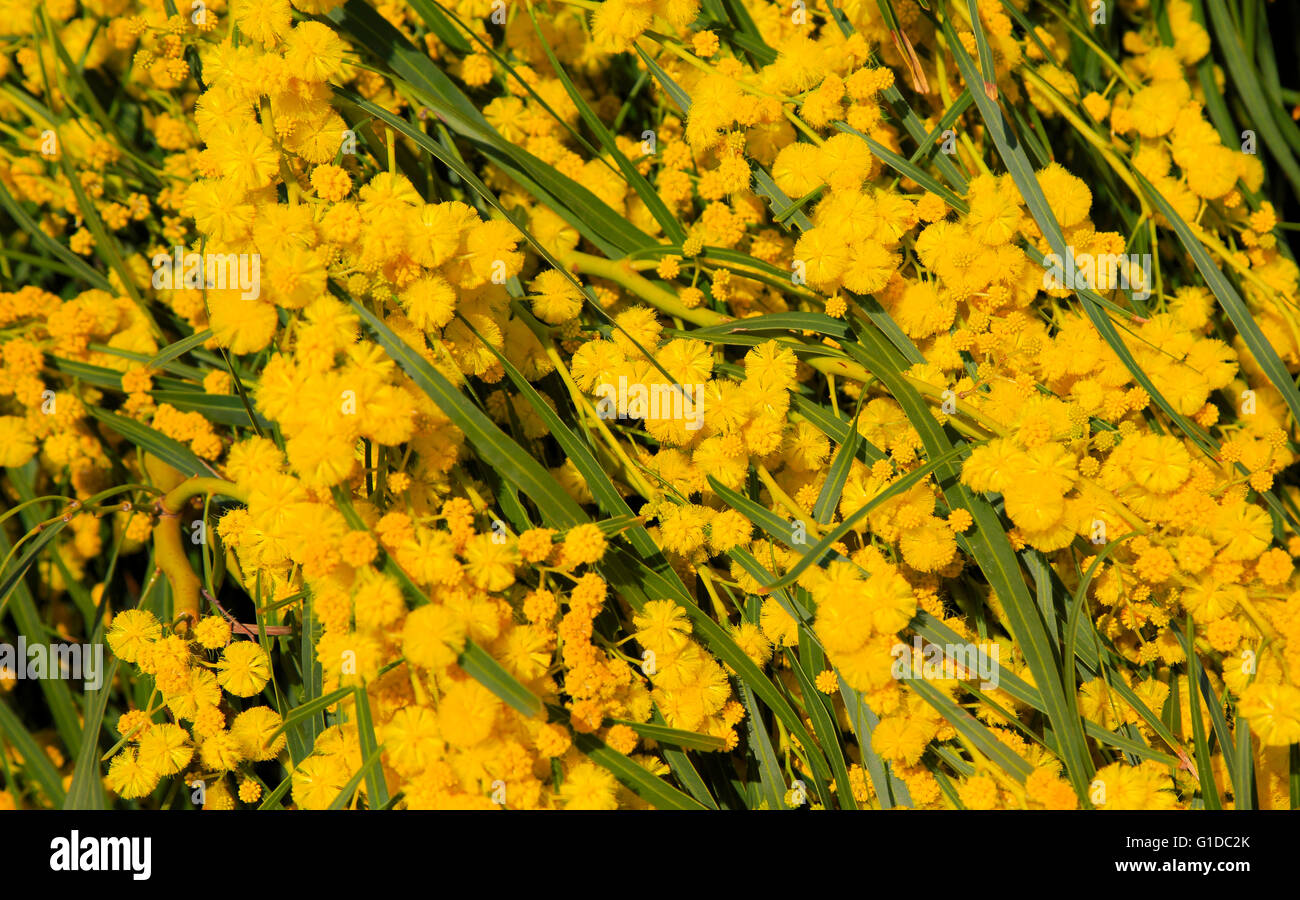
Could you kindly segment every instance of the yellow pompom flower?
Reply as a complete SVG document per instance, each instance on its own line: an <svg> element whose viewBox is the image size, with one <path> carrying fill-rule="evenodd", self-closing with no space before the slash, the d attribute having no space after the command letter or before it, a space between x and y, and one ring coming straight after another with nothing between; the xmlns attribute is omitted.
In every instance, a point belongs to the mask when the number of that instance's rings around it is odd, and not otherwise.
<svg viewBox="0 0 1300 900"><path fill-rule="evenodd" d="M224 647L230 642L231 630L229 623L219 616L205 616L195 626L193 632L193 639L203 648L209 650L218 650Z"/></svg>
<svg viewBox="0 0 1300 900"><path fill-rule="evenodd" d="M608 542L598 526L594 524L585 524L573 527L566 533L561 548L561 565L566 568L598 562L604 555Z"/></svg>
<svg viewBox="0 0 1300 900"><path fill-rule="evenodd" d="M115 616L107 635L109 646L113 653L125 662L136 662L143 647L156 641L162 636L162 627L154 615L146 610L127 610Z"/></svg>
<svg viewBox="0 0 1300 900"><path fill-rule="evenodd" d="M560 794L563 809L598 810L613 810L618 808L617 795L618 782L609 771L591 762L583 762L567 772Z"/></svg>
<svg viewBox="0 0 1300 900"><path fill-rule="evenodd" d="M264 650L258 645L250 641L240 641L231 644L226 648L217 666L217 681L220 686L235 696L250 697L260 692L270 678L270 662Z"/></svg>
<svg viewBox="0 0 1300 900"><path fill-rule="evenodd" d="M1285 683L1267 684L1257 682L1247 687L1240 698L1239 713L1249 721L1252 730L1265 746L1284 746L1300 742L1300 688Z"/></svg>
<svg viewBox="0 0 1300 900"><path fill-rule="evenodd" d="M128 748L118 753L111 761L106 780L110 789L124 799L134 799L143 797L152 792L159 780L159 775L139 762L136 750Z"/></svg>
<svg viewBox="0 0 1300 900"><path fill-rule="evenodd" d="M189 762L193 754L193 747L189 744L188 736L182 728L173 724L166 723L154 725L138 736L138 762L143 768L160 776L176 774L183 770Z"/></svg>

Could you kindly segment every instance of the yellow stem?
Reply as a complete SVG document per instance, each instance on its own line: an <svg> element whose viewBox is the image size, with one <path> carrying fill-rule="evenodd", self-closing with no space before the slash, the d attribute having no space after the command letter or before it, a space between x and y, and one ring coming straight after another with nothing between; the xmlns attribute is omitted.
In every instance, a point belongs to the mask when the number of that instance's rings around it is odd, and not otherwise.
<svg viewBox="0 0 1300 900"><path fill-rule="evenodd" d="M815 540L821 540L821 534L816 524L811 521L811 517L798 506L777 483L766 467L760 464L756 468L756 472L775 500L783 506L792 516L795 520L802 521L808 534Z"/></svg>
<svg viewBox="0 0 1300 900"><path fill-rule="evenodd" d="M631 262L627 259L611 260L576 251L571 251L560 256L560 261L571 270L605 279L633 292L664 313L701 326L718 325L732 319L705 308L688 308L671 292L656 285L635 271Z"/></svg>
<svg viewBox="0 0 1300 900"><path fill-rule="evenodd" d="M211 494L220 494L247 503L247 490L225 480L209 477L195 477L181 482L170 489L158 503L158 521L153 530L155 564L166 576L173 592L174 614L190 623L197 621L200 609L199 598L201 583L190 564L182 540L180 516L186 503L194 497ZM146 465L155 470L161 461L149 465L153 457L146 457Z"/></svg>
<svg viewBox="0 0 1300 900"><path fill-rule="evenodd" d="M553 345L546 348L547 355L560 375L576 405L594 424L623 466L624 474L631 486L649 500L657 499L658 494L644 478L632 460L627 455L614 435L586 397L580 391L556 349Z"/></svg>

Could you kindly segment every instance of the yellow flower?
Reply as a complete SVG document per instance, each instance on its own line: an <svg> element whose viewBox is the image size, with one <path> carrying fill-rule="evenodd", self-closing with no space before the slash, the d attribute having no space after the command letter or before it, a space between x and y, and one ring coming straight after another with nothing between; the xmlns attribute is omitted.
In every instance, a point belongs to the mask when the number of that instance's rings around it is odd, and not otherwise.
<svg viewBox="0 0 1300 900"><path fill-rule="evenodd" d="M231 644L226 648L217 666L217 680L220 686L236 696L251 697L260 692L270 678L270 662L264 650L258 645L250 641L240 641Z"/></svg>
<svg viewBox="0 0 1300 900"><path fill-rule="evenodd" d="M563 809L602 810L613 810L618 808L617 794L618 782L609 771L591 762L583 762L566 772L560 795Z"/></svg>
<svg viewBox="0 0 1300 900"><path fill-rule="evenodd" d="M275 734L280 728L282 721L278 713L266 706L255 706L238 714L231 725L229 732L237 742L240 754L247 759L262 761L272 759L279 755L287 743L287 735L283 733Z"/></svg>
<svg viewBox="0 0 1300 900"><path fill-rule="evenodd" d="M506 535L484 534L475 536L467 545L464 554L467 574L475 584L487 591L503 591L515 582L515 568L519 561L519 552L513 541L500 540Z"/></svg>
<svg viewBox="0 0 1300 900"><path fill-rule="evenodd" d="M1250 722L1252 730L1265 746L1286 746L1300 741L1300 689L1290 684L1266 684L1257 682L1247 687L1240 698L1239 713Z"/></svg>
<svg viewBox="0 0 1300 900"><path fill-rule="evenodd" d="M196 625L193 632L193 639L206 650L218 650L229 644L231 633L230 625L222 618L218 616L205 616Z"/></svg>
<svg viewBox="0 0 1300 900"><path fill-rule="evenodd" d="M155 616L146 610L127 610L115 616L107 635L107 640L113 653L122 660L129 663L136 661L142 648L161 638L162 628Z"/></svg>
<svg viewBox="0 0 1300 900"><path fill-rule="evenodd" d="M328 809L351 777L345 761L336 756L311 755L295 768L292 775L292 798L300 808L312 810Z"/></svg>
<svg viewBox="0 0 1300 900"><path fill-rule="evenodd" d="M136 799L148 795L158 783L159 775L139 763L135 749L127 748L118 753L111 761L107 777L108 787L124 799Z"/></svg>
<svg viewBox="0 0 1300 900"><path fill-rule="evenodd" d="M138 761L140 766L159 776L175 774L183 770L193 756L193 747L189 745L186 733L177 725L166 723L152 726L138 736Z"/></svg>
<svg viewBox="0 0 1300 900"><path fill-rule="evenodd" d="M567 533L562 544L561 565L565 568L572 568L579 565L595 563L603 557L608 542L596 524L585 524L571 528Z"/></svg>

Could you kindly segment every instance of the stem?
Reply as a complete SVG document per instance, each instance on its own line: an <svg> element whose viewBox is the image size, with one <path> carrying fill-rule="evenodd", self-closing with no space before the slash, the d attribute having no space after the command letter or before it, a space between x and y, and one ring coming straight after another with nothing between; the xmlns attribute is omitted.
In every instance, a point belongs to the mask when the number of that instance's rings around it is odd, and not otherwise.
<svg viewBox="0 0 1300 900"><path fill-rule="evenodd" d="M732 320L728 317L704 308L691 309L685 306L674 293L660 287L637 273L629 260L623 259L614 261L576 251L571 251L559 257L562 263L573 271L605 279L633 292L662 312L700 326L711 326Z"/></svg>
<svg viewBox="0 0 1300 900"><path fill-rule="evenodd" d="M159 518L153 532L156 565L166 576L174 594L174 613L190 622L198 621L199 613L200 582L189 562L182 542L180 516L185 504L195 496L220 494L247 504L249 491L228 481L211 477L195 477L182 482L166 493L157 505Z"/></svg>

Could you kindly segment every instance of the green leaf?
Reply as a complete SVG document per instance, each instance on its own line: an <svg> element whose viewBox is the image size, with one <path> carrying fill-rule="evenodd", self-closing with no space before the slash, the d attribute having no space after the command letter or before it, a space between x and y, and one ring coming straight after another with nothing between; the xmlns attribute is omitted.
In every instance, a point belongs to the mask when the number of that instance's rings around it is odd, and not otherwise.
<svg viewBox="0 0 1300 900"><path fill-rule="evenodd" d="M67 680L60 678L42 678L37 681L59 736L70 756L75 758L80 752L83 726ZM10 610L19 634L25 636L29 643L46 643L58 634L48 624L24 580L18 579L15 585L9 589ZM34 481L38 465L34 460L21 467L10 467L5 470L22 503L28 504L35 498ZM21 507L20 517L25 528L32 531L40 521L31 504ZM65 566L55 548L50 554L71 585L76 580ZM11 548L7 535L0 528L0 560L7 556ZM50 526L46 526L47 530L60 530L65 524L61 519Z"/></svg>
<svg viewBox="0 0 1300 900"><path fill-rule="evenodd" d="M837 121L832 124L840 131L855 135L867 143L873 154L906 177L914 181L929 191L939 196L955 210L964 211L967 205L960 197L932 176L922 170L912 162L887 148L843 122Z"/></svg>
<svg viewBox="0 0 1300 900"><path fill-rule="evenodd" d="M1234 781L1234 810L1247 810L1255 808L1254 797L1254 769L1251 733L1249 723L1246 719L1240 717L1235 721L1236 737L1233 764L1236 774Z"/></svg>
<svg viewBox="0 0 1300 900"><path fill-rule="evenodd" d="M856 449L860 436L857 426L856 414L849 430L847 439L838 448L828 470L826 479L820 492L813 511L814 520L820 525L828 525L834 515L856 455Z"/></svg>
<svg viewBox="0 0 1300 900"><path fill-rule="evenodd" d="M310 717L329 708L354 693L354 687L342 687L328 694L294 708L288 715L284 716L280 725L267 740L272 740L292 726L306 720Z"/></svg>
<svg viewBox="0 0 1300 900"><path fill-rule="evenodd" d="M156 390L149 392L156 402L169 404L182 411L199 413L213 423L246 428L249 424L248 411L242 399L236 395L218 394L209 394L202 391ZM255 413L255 420L264 428L268 428L272 425L265 417Z"/></svg>
<svg viewBox="0 0 1300 900"><path fill-rule="evenodd" d="M675 600L690 618L695 634L720 661L731 667L741 681L750 687L808 752L811 766L817 778L830 779L830 769L800 717L779 689L740 648L726 630L707 613L694 603L685 591L664 576L651 569L638 558L618 548L613 554L607 553L607 560L621 560L639 575L639 582L644 595Z"/></svg>
<svg viewBox="0 0 1300 900"><path fill-rule="evenodd" d="M0 583L0 610L4 610L10 595L20 583L28 570L47 545L51 543L64 528L67 523L61 520L44 527L41 532L25 549L23 555ZM0 542L8 551L8 540Z"/></svg>
<svg viewBox="0 0 1300 900"><path fill-rule="evenodd" d="M984 91L992 100L997 98L996 75L992 52L980 23L979 12L977 0L967 0L970 18L974 29L975 39L984 81Z"/></svg>
<svg viewBox="0 0 1300 900"><path fill-rule="evenodd" d="M671 241L680 243L686 239L686 231L672 214L656 190L620 150L613 136L575 86L546 40L537 21L530 3L527 8L540 43L555 73L577 108L580 116L605 150L614 160L629 186L634 190Z"/></svg>
<svg viewBox="0 0 1300 900"><path fill-rule="evenodd" d="M977 750L1013 778L1023 783L1033 770L1033 766L1000 741L980 722L956 704L935 686L922 679L904 679L908 685L937 711Z"/></svg>
<svg viewBox="0 0 1300 900"><path fill-rule="evenodd" d="M852 423L817 404L795 394L791 404L793 412L809 421L836 443L842 444L849 439L849 433ZM859 434L858 441L859 451L866 461L872 463L884 458L884 453Z"/></svg>
<svg viewBox="0 0 1300 900"><path fill-rule="evenodd" d="M156 457L187 476L210 475L208 467L191 451L181 443L148 426L122 415L101 410L94 406L87 406L87 411L107 427L131 443Z"/></svg>
<svg viewBox="0 0 1300 900"><path fill-rule="evenodd" d="M99 756L99 737L119 662L116 657L108 663L100 688L87 693L84 711L84 724L81 747L74 764L72 780L63 805L63 809L103 809L105 802Z"/></svg>
<svg viewBox="0 0 1300 900"><path fill-rule="evenodd" d="M690 98L670 76L640 47L636 46L636 50L645 64L661 87L673 101L681 113L685 114L689 113L691 102Z"/></svg>
<svg viewBox="0 0 1300 900"><path fill-rule="evenodd" d="M1213 775L1211 752L1208 744L1205 726L1200 713L1201 693L1197 685L1200 679L1200 661L1195 649L1193 620L1189 613L1186 620L1185 645L1187 649L1190 715L1197 772L1201 787L1201 797L1206 809L1219 810L1222 806Z"/></svg>
<svg viewBox="0 0 1300 900"><path fill-rule="evenodd" d="M194 348L202 345L214 335L210 328L198 331L163 348L148 361L145 368L154 369L159 368L163 364L187 353Z"/></svg>
<svg viewBox="0 0 1300 900"><path fill-rule="evenodd" d="M45 753L24 726L21 720L10 707L10 696L0 697L0 732L22 757L24 770L37 781L42 789L56 807L62 807L66 797L60 776Z"/></svg>
<svg viewBox="0 0 1300 900"><path fill-rule="evenodd" d="M1073 251L1065 243L1064 234L1052 211L1030 164L999 106L979 88L980 77L969 55L958 39L950 21L945 17L942 24L947 42L986 126L986 133L991 136L1007 169L1050 248L1062 261L1073 260ZM1094 291L1078 287L1075 291L1083 303L1085 311L1103 338L1125 365L1138 383L1161 409L1195 442L1210 455L1214 455L1203 432L1176 411L1138 364L1101 308L1103 300Z"/></svg>
<svg viewBox="0 0 1300 900"><path fill-rule="evenodd" d="M703 804L674 788L662 779L652 774L625 755L614 750L594 735L574 732L573 741L577 749L595 762L607 769L626 786L657 809L678 810L702 810L706 808Z"/></svg>
<svg viewBox="0 0 1300 900"><path fill-rule="evenodd" d="M743 683L739 686L742 700L747 712L745 720L750 750L758 764L759 794L768 810L782 810L786 808L784 798L786 787L774 749L762 718L761 710L748 686Z"/></svg>
<svg viewBox="0 0 1300 900"><path fill-rule="evenodd" d="M495 694L499 698L526 717L534 717L544 710L543 702L511 675L489 654L472 640L467 643L458 660L460 667Z"/></svg>
<svg viewBox="0 0 1300 900"><path fill-rule="evenodd" d="M800 560L780 578L764 586L768 591L789 586L810 566L819 562L835 544L876 508L893 497L903 493L932 473L939 471L972 449L968 444L951 449L945 454L914 470L891 484L829 532L813 547L804 550L804 545L793 543L790 523L770 510L717 482L712 476L706 476L711 488L724 502L744 515L770 535L803 555Z"/></svg>
<svg viewBox="0 0 1300 900"><path fill-rule="evenodd" d="M848 348L884 384L918 433L934 468L934 475L951 509L964 508L971 513L975 529L962 540L1002 603L1008 625L1043 696L1051 724L1061 740L1063 761L1075 790L1082 796L1091 780L1092 766L1081 721L1069 713L1057 655L1059 648L1052 643L1034 597L1030 595L1016 555L997 513L989 502L963 485L955 458L962 448L970 449L968 442L956 449L922 398L902 374L902 360L891 359L891 346L869 328L861 330L862 346ZM983 93L972 91L979 101Z"/></svg>
<svg viewBox="0 0 1300 900"><path fill-rule="evenodd" d="M281 799L289 793L292 787L292 772L290 772L273 791L267 794L258 808L260 810L264 810L283 809L280 805Z"/></svg>
<svg viewBox="0 0 1300 900"><path fill-rule="evenodd" d="M350 304L387 353L461 430L484 462L510 481L537 504L544 519L553 526L563 528L579 524L587 520L581 509L549 471L511 439L452 385L448 379L394 333L374 314L353 299Z"/></svg>
<svg viewBox="0 0 1300 900"><path fill-rule="evenodd" d="M365 757L365 761L357 775L364 774L367 788L368 801L372 808L380 808L388 803L389 797L386 781L380 762L382 748L377 741L367 691L362 685L355 688L356 707L356 721L361 752Z"/></svg>
<svg viewBox="0 0 1300 900"><path fill-rule="evenodd" d="M583 477L597 504L606 514L615 517L637 518L588 447L561 419L553 409L504 354L484 342L498 359L508 377L546 426L568 458ZM663 554L640 522L626 532L627 540L647 559L661 558ZM531 316L522 310L516 310L526 323L535 328L539 340L549 339ZM665 562L662 568L680 583L680 579Z"/></svg>
<svg viewBox="0 0 1300 900"><path fill-rule="evenodd" d="M615 723L625 725L642 737L654 741L659 744L693 750L706 751L717 751L725 749L725 740L711 735L674 728L659 724L637 722L624 719L614 719Z"/></svg>
<svg viewBox="0 0 1300 900"><path fill-rule="evenodd" d="M670 745L663 745L662 750L663 755L673 773L690 794L707 808L715 810L719 809L718 803L713 797L707 785L685 751L676 748ZM653 709L653 720L655 724L663 725L663 719L658 710Z"/></svg>
<svg viewBox="0 0 1300 900"><path fill-rule="evenodd" d="M299 639L300 643L300 662L302 689L301 703L310 703L320 698L323 688L323 671L316 654L318 629L312 594L303 597ZM313 714L299 723L296 727L301 737L302 746L309 752L324 727L324 720L318 715ZM293 759L294 764L300 763L303 759Z"/></svg>
<svg viewBox="0 0 1300 900"><path fill-rule="evenodd" d="M912 154L908 161L914 163L931 154L940 137L955 124L957 120L974 102L969 89L963 89L961 94L944 113L925 139Z"/></svg>
<svg viewBox="0 0 1300 900"><path fill-rule="evenodd" d="M881 759L871 746L872 735L879 719L866 703L860 692L850 686L837 671L841 694L854 733L857 737L864 768L870 780L882 809L887 810L899 806L908 807L912 802L905 784L893 776L887 763Z"/></svg>
<svg viewBox="0 0 1300 900"><path fill-rule="evenodd" d="M799 332L805 331L837 339L847 338L850 330L847 323L821 313L807 312L788 312L761 315L725 322L721 324L693 329L690 334L703 341L713 336L764 331Z"/></svg>
<svg viewBox="0 0 1300 900"><path fill-rule="evenodd" d="M139 314L148 325L154 336L161 337L161 331L134 282L132 274L128 271L119 250L116 237L107 230L94 206L84 191L78 174L67 156L62 155L60 161L67 183L74 195L83 220L93 237L95 253L117 274L122 290L135 305ZM113 293L118 293L118 289L114 288Z"/></svg>
<svg viewBox="0 0 1300 900"><path fill-rule="evenodd" d="M46 234L13 197L4 184L0 182L0 203L21 229L30 236L36 246L57 258L76 272L78 277L88 287L115 293L115 290L109 281L70 250Z"/></svg>
<svg viewBox="0 0 1300 900"><path fill-rule="evenodd" d="M1296 195L1300 197L1300 168L1275 120L1261 88L1258 76L1243 46L1242 37L1233 26L1224 0L1205 0L1216 39L1215 44L1221 52L1228 71L1250 118L1250 124L1256 128L1292 187Z"/></svg>
<svg viewBox="0 0 1300 900"><path fill-rule="evenodd" d="M457 53L463 55L471 53L473 48L470 43L441 10L428 0L407 0L429 29L445 44Z"/></svg>
<svg viewBox="0 0 1300 900"><path fill-rule="evenodd" d="M791 648L785 648L787 659L798 681L804 700L804 706L813 724L813 729L828 759L834 774L836 802L840 809L858 809L857 803L851 789L847 763L844 754L840 732L828 703L824 701L813 680Z"/></svg>
<svg viewBox="0 0 1300 900"><path fill-rule="evenodd" d="M470 140L488 157L607 254L616 257L656 242L613 210L588 189L499 135L475 106L433 62L363 0L351 0L330 15L341 29L383 61L422 103L434 109L452 131ZM434 153L446 164L446 153L424 133L387 110L346 89L335 88L337 94Z"/></svg>
<svg viewBox="0 0 1300 900"><path fill-rule="evenodd" d="M368 791L370 783L373 778L372 772L380 767L382 756L382 748L375 748L368 753L358 771L344 784L339 793L330 804L328 810L341 810L347 808L363 779L367 781ZM376 809L380 808L385 804L376 804L371 808Z"/></svg>

